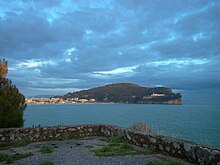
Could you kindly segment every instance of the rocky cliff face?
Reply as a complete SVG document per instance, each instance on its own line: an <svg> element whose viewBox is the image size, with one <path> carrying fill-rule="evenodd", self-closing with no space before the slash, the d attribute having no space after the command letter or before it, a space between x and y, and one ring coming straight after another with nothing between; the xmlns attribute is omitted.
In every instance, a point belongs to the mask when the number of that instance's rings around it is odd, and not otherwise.
<svg viewBox="0 0 220 165"><path fill-rule="evenodd" d="M169 104L174 104L181 105L182 103L182 99L180 97L179 99L171 100L166 103Z"/></svg>

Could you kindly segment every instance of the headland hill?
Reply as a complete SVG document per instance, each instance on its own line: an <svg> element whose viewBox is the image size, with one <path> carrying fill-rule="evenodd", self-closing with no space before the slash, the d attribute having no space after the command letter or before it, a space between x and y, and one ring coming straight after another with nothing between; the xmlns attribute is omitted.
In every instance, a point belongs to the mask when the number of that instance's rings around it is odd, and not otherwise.
<svg viewBox="0 0 220 165"><path fill-rule="evenodd" d="M117 83L115 84L111 84L103 86L75 92L71 92L64 95L51 97L52 98L28 98L26 99L26 103L31 104L64 104L87 103L110 103L131 104L172 104L181 105L182 103L182 95L179 93L174 93L171 88L161 87L152 87L154 88L140 86L136 84L130 83Z"/></svg>

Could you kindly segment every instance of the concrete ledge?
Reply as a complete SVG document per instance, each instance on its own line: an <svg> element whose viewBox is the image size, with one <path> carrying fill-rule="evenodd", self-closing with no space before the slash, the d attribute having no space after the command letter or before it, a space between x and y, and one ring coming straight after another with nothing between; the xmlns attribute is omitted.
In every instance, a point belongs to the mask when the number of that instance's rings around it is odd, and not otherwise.
<svg viewBox="0 0 220 165"><path fill-rule="evenodd" d="M161 152L166 153L172 156L187 160L194 163L207 165L205 164L215 165L220 164L220 148L214 148L209 146L205 146L189 141L182 140L160 135L137 132L132 130L110 125L102 125L90 124L88 125L84 125L52 127L30 128L16 128L0 129L0 144L14 142L19 140L24 139L31 141L41 141L59 138L66 134L71 137L76 138L92 136L116 136L129 142L136 145L144 147L155 146L156 150Z"/></svg>

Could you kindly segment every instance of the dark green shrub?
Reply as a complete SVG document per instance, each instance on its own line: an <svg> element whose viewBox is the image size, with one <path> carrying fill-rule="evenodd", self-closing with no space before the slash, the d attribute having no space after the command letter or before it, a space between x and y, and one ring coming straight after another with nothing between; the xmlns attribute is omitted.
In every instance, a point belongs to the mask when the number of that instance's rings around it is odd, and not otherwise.
<svg viewBox="0 0 220 165"><path fill-rule="evenodd" d="M46 153L50 153L54 152L54 148L51 146L43 146L40 151L40 152L45 154Z"/></svg>
<svg viewBox="0 0 220 165"><path fill-rule="evenodd" d="M108 138L108 142L115 143L119 143L124 141L120 139L120 138L116 136L112 136Z"/></svg>
<svg viewBox="0 0 220 165"><path fill-rule="evenodd" d="M31 142L30 141L25 139L21 139L16 141L15 141L13 145L13 147L22 147L27 145Z"/></svg>
<svg viewBox="0 0 220 165"><path fill-rule="evenodd" d="M108 140L109 143L107 145L100 147L102 148L98 148L91 150L96 154L94 155L102 157L113 156L117 156L134 155L145 154L149 154L149 150L148 152L141 150L138 149L134 147L130 144L125 141L120 139L120 138L112 136L113 137L109 137Z"/></svg>
<svg viewBox="0 0 220 165"><path fill-rule="evenodd" d="M54 165L54 163L49 161L45 161L47 162L40 163L39 165Z"/></svg>
<svg viewBox="0 0 220 165"><path fill-rule="evenodd" d="M71 133L65 132L63 133L62 133L59 139L59 140L63 141L71 139L73 139L73 135L69 134Z"/></svg>
<svg viewBox="0 0 220 165"><path fill-rule="evenodd" d="M147 165L167 165L165 163L158 161L152 161L146 164Z"/></svg>

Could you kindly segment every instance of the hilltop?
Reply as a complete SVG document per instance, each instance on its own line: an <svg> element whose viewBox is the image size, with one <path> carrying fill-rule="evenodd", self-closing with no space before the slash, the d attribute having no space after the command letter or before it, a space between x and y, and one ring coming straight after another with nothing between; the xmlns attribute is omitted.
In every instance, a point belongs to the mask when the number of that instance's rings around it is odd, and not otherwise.
<svg viewBox="0 0 220 165"><path fill-rule="evenodd" d="M90 100L101 103L119 103L140 104L182 104L182 97L180 93L173 93L171 88L161 87L156 87L152 88L139 86L140 85L129 83L119 83L115 84L111 84L104 86L89 89L65 94L65 95L61 96L57 96L54 98L60 98L66 100L85 100L85 102Z"/></svg>

